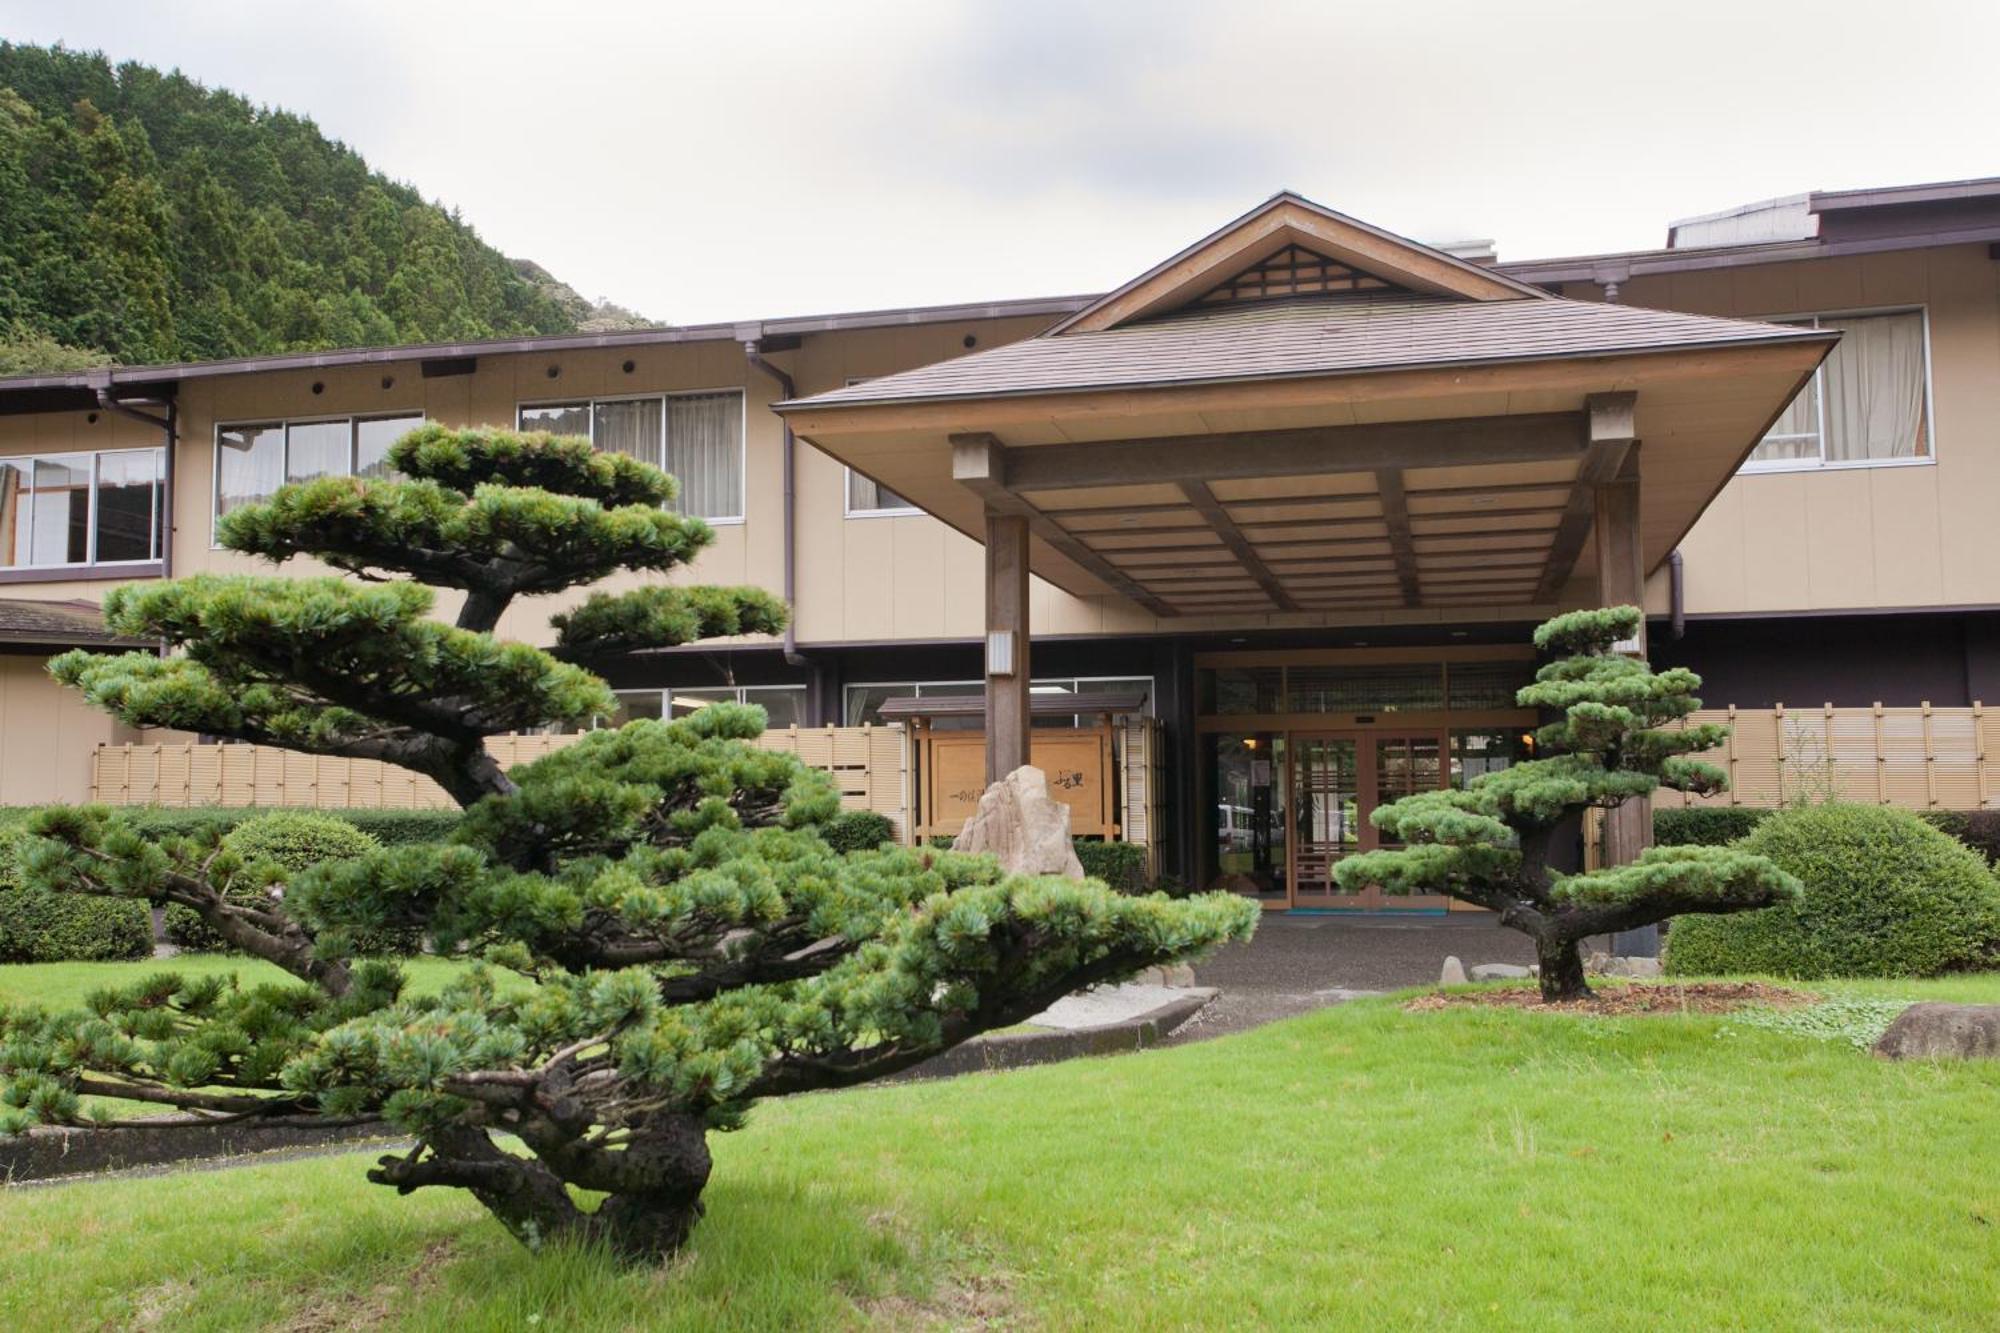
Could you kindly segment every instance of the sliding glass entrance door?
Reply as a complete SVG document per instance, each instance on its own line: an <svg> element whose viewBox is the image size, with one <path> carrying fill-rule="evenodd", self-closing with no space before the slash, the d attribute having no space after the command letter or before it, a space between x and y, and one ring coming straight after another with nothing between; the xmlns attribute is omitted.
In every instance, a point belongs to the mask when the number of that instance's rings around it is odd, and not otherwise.
<svg viewBox="0 0 2000 1333"><path fill-rule="evenodd" d="M1291 894L1284 905L1295 908L1368 911L1443 910L1449 904L1445 896L1391 893L1374 884L1345 889L1334 879L1334 866L1355 853L1402 845L1385 839L1368 819L1375 807L1417 792L1441 788L1445 782L1444 737L1440 734L1385 735L1377 733L1293 733L1287 737L1291 780Z"/></svg>
<svg viewBox="0 0 2000 1333"><path fill-rule="evenodd" d="M1361 849L1365 814L1361 774L1364 744L1347 736L1296 734L1291 738L1293 808L1295 823L1293 876L1294 892L1288 906L1330 908L1356 906L1356 896L1341 889L1333 877L1333 868L1343 859Z"/></svg>

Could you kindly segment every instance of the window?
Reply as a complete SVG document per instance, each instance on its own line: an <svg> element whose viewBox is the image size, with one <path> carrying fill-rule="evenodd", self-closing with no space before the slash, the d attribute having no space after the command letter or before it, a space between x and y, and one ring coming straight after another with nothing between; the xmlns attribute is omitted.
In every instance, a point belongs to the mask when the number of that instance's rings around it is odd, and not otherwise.
<svg viewBox="0 0 2000 1333"><path fill-rule="evenodd" d="M846 472L846 512L849 517L869 517L920 513L921 511L898 494L849 468Z"/></svg>
<svg viewBox="0 0 2000 1333"><path fill-rule="evenodd" d="M679 484L676 511L714 521L736 522L744 516L744 417L741 391L730 391L524 405L517 410L518 428L587 437L598 450L624 454L661 468L675 476Z"/></svg>
<svg viewBox="0 0 2000 1333"><path fill-rule="evenodd" d="M0 457L0 568L49 568L140 563L161 560L164 542L162 509L164 454L159 448Z"/></svg>
<svg viewBox="0 0 2000 1333"><path fill-rule="evenodd" d="M1753 452L1746 467L1753 470L1782 470L1828 466L1852 466L1927 460L1932 456L1926 322L1922 310L1860 315L1820 316L1785 322L1803 326L1841 330L1843 336L1813 378L1787 408Z"/></svg>
<svg viewBox="0 0 2000 1333"><path fill-rule="evenodd" d="M891 698L978 694L985 688L983 680L961 680L900 683L857 684L846 687L844 712L846 725L882 725L881 705ZM1035 678L1030 684L1030 693L1042 696L1079 693L1136 693L1146 696L1140 712L1148 717L1153 714L1153 680L1149 677L1088 677L1084 678ZM1035 726L1095 725L1096 718L1062 714L1036 716ZM945 718L936 723L938 730L979 729L978 718Z"/></svg>
<svg viewBox="0 0 2000 1333"><path fill-rule="evenodd" d="M805 725L807 688L803 685L775 686L719 686L711 688L614 690L619 709L611 715L596 717L585 723L553 723L541 729L545 734L563 734L602 729L615 729L640 719L671 719L716 702L739 702L764 706L769 728Z"/></svg>
<svg viewBox="0 0 2000 1333"><path fill-rule="evenodd" d="M267 501L282 484L307 481L322 476L354 475L370 479L392 479L394 474L387 461L388 447L425 420L419 412L370 417L347 417L308 421L251 423L217 427L215 514L217 518L242 505Z"/></svg>

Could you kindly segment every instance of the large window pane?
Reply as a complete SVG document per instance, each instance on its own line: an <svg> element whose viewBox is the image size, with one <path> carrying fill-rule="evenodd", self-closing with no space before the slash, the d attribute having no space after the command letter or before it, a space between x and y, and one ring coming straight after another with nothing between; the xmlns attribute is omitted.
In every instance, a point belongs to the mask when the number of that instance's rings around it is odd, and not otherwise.
<svg viewBox="0 0 2000 1333"><path fill-rule="evenodd" d="M1921 315L1914 313L1826 319L1822 326L1841 329L1844 335L1821 369L1825 410L1826 459L1837 462L1921 457L1929 453L1925 416L1924 328Z"/></svg>
<svg viewBox="0 0 2000 1333"><path fill-rule="evenodd" d="M880 511L908 510L914 508L903 497L865 476L850 469L847 473L847 511L852 514Z"/></svg>
<svg viewBox="0 0 2000 1333"><path fill-rule="evenodd" d="M586 403L573 403L522 407L519 412L519 429L526 431L544 431L558 435L589 437L591 422L590 404Z"/></svg>
<svg viewBox="0 0 2000 1333"><path fill-rule="evenodd" d="M278 425L229 426L218 432L217 485L217 517L242 505L268 499L285 480L283 427Z"/></svg>
<svg viewBox="0 0 2000 1333"><path fill-rule="evenodd" d="M101 562L138 561L160 558L159 513L162 496L162 455L156 451L101 453L98 463L95 559Z"/></svg>
<svg viewBox="0 0 2000 1333"><path fill-rule="evenodd" d="M348 474L351 464L352 422L345 419L339 421L292 424L288 428L286 478L287 482L300 482L323 476Z"/></svg>
<svg viewBox="0 0 2000 1333"><path fill-rule="evenodd" d="M1819 382L1816 374L1794 399L1751 455L1752 462L1818 461L1821 451L1821 438L1819 414Z"/></svg>
<svg viewBox="0 0 2000 1333"><path fill-rule="evenodd" d="M33 504L32 565L57 565L83 563L89 560L89 518L92 457L86 454L36 458L33 471L34 500Z"/></svg>
<svg viewBox="0 0 2000 1333"><path fill-rule="evenodd" d="M31 562L32 504L32 459L0 459L0 567L25 566Z"/></svg>
<svg viewBox="0 0 2000 1333"><path fill-rule="evenodd" d="M595 403L593 440L596 448L601 451L627 455L657 467L661 462L662 409L660 399L644 399Z"/></svg>
<svg viewBox="0 0 2000 1333"><path fill-rule="evenodd" d="M389 448L398 440L424 422L421 414L358 420L355 424L355 475L372 480L388 480L397 478L398 474L390 467L387 458Z"/></svg>
<svg viewBox="0 0 2000 1333"><path fill-rule="evenodd" d="M742 396L732 393L670 397L666 402L665 469L678 479L680 491L676 507L682 513L710 519L733 519L743 517L742 434Z"/></svg>
<svg viewBox="0 0 2000 1333"><path fill-rule="evenodd" d="M665 715L665 691L658 689L613 691L618 704L616 712L601 722L603 726L616 729L634 721L645 719L658 720Z"/></svg>
<svg viewBox="0 0 2000 1333"><path fill-rule="evenodd" d="M1366 714L1397 711L1434 711L1444 706L1442 669L1432 665L1295 666L1287 670L1286 681L1289 698L1287 711L1307 713Z"/></svg>
<svg viewBox="0 0 2000 1333"><path fill-rule="evenodd" d="M848 726L881 725L883 721L879 710L882 704L891 698L910 698L918 696L918 688L912 684L849 686L846 691L845 721Z"/></svg>
<svg viewBox="0 0 2000 1333"><path fill-rule="evenodd" d="M802 686L778 686L774 687L743 687L742 702L761 706L767 711L767 727L776 728L805 725L806 689Z"/></svg>

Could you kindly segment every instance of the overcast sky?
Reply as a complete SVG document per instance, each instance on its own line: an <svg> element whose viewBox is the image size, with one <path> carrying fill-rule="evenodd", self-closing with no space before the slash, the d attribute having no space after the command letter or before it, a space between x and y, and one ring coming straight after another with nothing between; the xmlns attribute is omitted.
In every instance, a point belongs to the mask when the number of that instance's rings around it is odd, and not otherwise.
<svg viewBox="0 0 2000 1333"><path fill-rule="evenodd" d="M1097 3L1051 0L685 4L415 0L373 2L0 0L0 36L149 62L310 116L381 170L458 209L497 248L538 261L581 291L674 323L1101 290L1132 276L1282 187L1424 241L1492 237L1508 259L1659 246L1669 219L1799 191L2000 174L2000 4L1844 0L1515 3Z"/></svg>

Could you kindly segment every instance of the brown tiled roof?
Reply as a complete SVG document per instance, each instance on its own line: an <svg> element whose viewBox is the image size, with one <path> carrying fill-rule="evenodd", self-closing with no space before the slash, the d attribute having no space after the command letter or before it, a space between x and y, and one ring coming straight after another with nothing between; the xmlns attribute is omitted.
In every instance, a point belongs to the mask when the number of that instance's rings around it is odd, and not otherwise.
<svg viewBox="0 0 2000 1333"><path fill-rule="evenodd" d="M70 646L135 644L141 642L116 635L104 625L98 606L88 602L0 598L0 643L19 643Z"/></svg>
<svg viewBox="0 0 2000 1333"><path fill-rule="evenodd" d="M780 411L793 407L932 400L1339 374L1408 368L1689 349L1706 346L1827 339L1826 332L1620 305L1557 299L1477 302L1397 293L1325 296L1192 310L1103 331L1045 335L780 405Z"/></svg>

